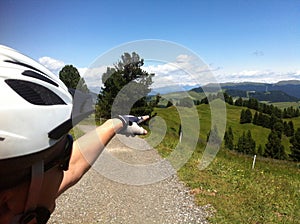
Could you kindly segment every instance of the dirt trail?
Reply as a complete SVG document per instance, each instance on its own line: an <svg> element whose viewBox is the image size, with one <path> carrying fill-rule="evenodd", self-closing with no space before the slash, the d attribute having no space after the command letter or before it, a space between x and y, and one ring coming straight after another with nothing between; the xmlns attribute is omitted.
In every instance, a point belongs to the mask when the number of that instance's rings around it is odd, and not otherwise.
<svg viewBox="0 0 300 224"><path fill-rule="evenodd" d="M178 180L176 173L168 162L160 157L155 150L150 147L145 141L137 137L127 137L118 135L112 139L93 167L82 179L78 184L63 194L57 201L56 209L48 223L54 224L71 223L103 223L144 224L157 223L161 224L192 223L208 223L206 218L212 214L210 206L201 207L194 205L194 198L184 184ZM82 131L87 131L91 129L89 126L81 126Z"/></svg>

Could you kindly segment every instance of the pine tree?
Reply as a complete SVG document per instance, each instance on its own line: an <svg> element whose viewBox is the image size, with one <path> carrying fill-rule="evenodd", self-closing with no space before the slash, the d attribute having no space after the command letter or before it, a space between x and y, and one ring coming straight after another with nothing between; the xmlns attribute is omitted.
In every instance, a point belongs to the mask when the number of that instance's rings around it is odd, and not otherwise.
<svg viewBox="0 0 300 224"><path fill-rule="evenodd" d="M245 122L245 111L244 108L241 112L240 117L240 124L244 124Z"/></svg>
<svg viewBox="0 0 300 224"><path fill-rule="evenodd" d="M268 137L268 141L265 146L265 149L264 156L273 158L278 159L286 159L287 157L286 153L285 152L284 147L281 143L281 136L279 136L278 132L274 131L276 130L271 130L271 132Z"/></svg>
<svg viewBox="0 0 300 224"><path fill-rule="evenodd" d="M96 120L100 120L100 117L105 118L109 118L118 114L129 113L135 115L151 114L152 108L150 104L148 104L146 96L151 91L150 86L152 83L152 78L155 74L150 74L140 68L145 64L142 58L141 60L137 53L133 52L132 54L126 53L123 54L120 61L114 65L116 67L112 68L108 67L106 72L102 76L102 83L104 84L98 97L98 102L96 108Z"/></svg>
<svg viewBox="0 0 300 224"><path fill-rule="evenodd" d="M254 154L256 146L256 142L255 141L252 137L251 131L249 129L246 136L247 147L246 148L246 153L249 154Z"/></svg>
<svg viewBox="0 0 300 224"><path fill-rule="evenodd" d="M290 143L292 144L290 148L291 150L291 154L289 155L294 161L298 161L299 163L300 159L300 129L299 127L292 138L291 137Z"/></svg>
<svg viewBox="0 0 300 224"><path fill-rule="evenodd" d="M240 96L235 102L234 105L237 106L242 106L243 104L243 100Z"/></svg>
<svg viewBox="0 0 300 224"><path fill-rule="evenodd" d="M294 135L294 125L292 121L290 121L288 122L289 130L290 131L287 136L290 137Z"/></svg>
<svg viewBox="0 0 300 224"><path fill-rule="evenodd" d="M248 101L248 106L247 104L248 108L249 108L253 109L258 110L259 103L257 99L253 98L250 98Z"/></svg>
<svg viewBox="0 0 300 224"><path fill-rule="evenodd" d="M260 144L257 150L257 154L262 156L263 154L264 156L264 150L261 144Z"/></svg>
<svg viewBox="0 0 300 224"><path fill-rule="evenodd" d="M242 136L239 137L238 142L236 148L237 151L243 153L244 151L244 146L245 142L244 144L245 140L245 132L243 132Z"/></svg>
<svg viewBox="0 0 300 224"><path fill-rule="evenodd" d="M277 122L281 122L280 121L276 116L274 113L272 113L269 119L270 119L269 122L270 123L269 128L273 129L273 127Z"/></svg>
<svg viewBox="0 0 300 224"><path fill-rule="evenodd" d="M283 123L284 129L284 133L287 137L291 137L289 136L290 134L290 128L287 122L285 121Z"/></svg>
<svg viewBox="0 0 300 224"><path fill-rule="evenodd" d="M224 98L225 102L226 102L231 105L233 105L233 100L231 96L229 95L227 94L229 93L224 92Z"/></svg>
<svg viewBox="0 0 300 224"><path fill-rule="evenodd" d="M245 114L245 119L246 123L251 123L252 121L252 113L250 109L246 109Z"/></svg>
<svg viewBox="0 0 300 224"><path fill-rule="evenodd" d="M256 111L253 118L253 123L254 125L258 125L258 112Z"/></svg>
<svg viewBox="0 0 300 224"><path fill-rule="evenodd" d="M252 121L252 114L250 110L251 109L246 109L245 111L244 108L241 112L240 119L240 124L251 123Z"/></svg>
<svg viewBox="0 0 300 224"><path fill-rule="evenodd" d="M228 129L225 133L224 139L225 143L225 147L229 149L229 150L233 150L234 148L234 144L233 142L234 138L231 126L230 125Z"/></svg>
<svg viewBox="0 0 300 224"><path fill-rule="evenodd" d="M254 154L256 145L255 141L252 137L251 131L249 129L246 134L246 132L243 132L242 136L238 139L238 143L236 148L239 152L247 154Z"/></svg>
<svg viewBox="0 0 300 224"><path fill-rule="evenodd" d="M68 88L75 89L79 90L83 92L88 93L89 91L84 79L83 77L82 79L77 68L72 65L65 65L59 73L59 77L64 83Z"/></svg>
<svg viewBox="0 0 300 224"><path fill-rule="evenodd" d="M283 123L279 122L278 122L274 123L274 124L272 129L276 132L277 132L279 137L280 139L282 135L284 130L284 126Z"/></svg>

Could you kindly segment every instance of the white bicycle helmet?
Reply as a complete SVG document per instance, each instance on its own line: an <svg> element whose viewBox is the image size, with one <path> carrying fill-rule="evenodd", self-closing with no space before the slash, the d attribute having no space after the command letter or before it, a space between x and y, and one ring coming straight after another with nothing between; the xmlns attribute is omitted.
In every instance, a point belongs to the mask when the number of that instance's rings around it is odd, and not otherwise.
<svg viewBox="0 0 300 224"><path fill-rule="evenodd" d="M62 144L67 144L68 139L66 136L70 129L77 123L92 112L89 96L81 94L76 91L70 91L59 78L47 69L37 62L22 54L10 48L0 45L0 99L1 103L0 112L0 190L10 187L27 178L31 170L32 165L39 160L43 160L45 165L54 164L52 160L60 157L63 149ZM75 93L76 100L72 101Z"/></svg>
<svg viewBox="0 0 300 224"><path fill-rule="evenodd" d="M51 215L47 208L37 206L39 195L43 181L45 171L55 166L59 166L63 170L67 171L72 150L72 138L68 133L72 127L85 117L93 112L91 97L76 90L69 90L59 78L40 64L10 48L0 45L0 99L1 103L0 112L0 191L14 187L23 182L29 181L30 185L28 191L24 212L14 217L11 223L30 223L34 218L38 224L45 224Z"/></svg>

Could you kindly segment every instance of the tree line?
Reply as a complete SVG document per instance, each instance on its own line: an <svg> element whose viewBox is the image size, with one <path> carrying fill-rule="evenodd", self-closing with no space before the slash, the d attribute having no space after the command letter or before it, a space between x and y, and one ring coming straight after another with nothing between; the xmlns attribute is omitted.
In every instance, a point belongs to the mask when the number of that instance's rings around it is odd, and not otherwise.
<svg viewBox="0 0 300 224"><path fill-rule="evenodd" d="M234 144L234 137L231 125L226 131L224 137L224 143L226 148L230 150L235 150L241 153L254 155L254 154L266 157L283 160L290 159L297 161L300 161L300 129L294 130L294 125L292 121L284 121L283 118L290 118L299 117L300 113L298 108L289 107L282 110L274 105L270 105L259 102L256 98L251 98L243 100L240 96L235 102L231 96L225 92L220 92L216 94L211 94L201 100L199 104L207 104L213 100L218 99L223 99L227 104L248 108L241 110L240 119L240 124L252 123L259 126L270 129L270 133L268 136L268 141L264 146L260 145L257 145L252 136L251 130L244 131L238 138L236 144ZM288 156L281 142L283 134L290 138L291 148L291 153ZM255 110L254 117L251 111L251 109Z"/></svg>
<svg viewBox="0 0 300 224"><path fill-rule="evenodd" d="M207 97L203 98L200 102L200 104L207 104L211 101L219 98L220 99L224 99L225 102L231 105L246 107L250 109L253 109L257 111L265 114L277 116L275 117L279 118L290 118L299 117L300 113L299 108L295 108L291 106L292 107L284 108L283 110L271 104L268 104L260 102L256 99L255 98L251 98L243 100L244 99L240 97L234 101L232 97L226 92L220 92L216 94L211 94ZM196 100L195 103L197 102Z"/></svg>
<svg viewBox="0 0 300 224"><path fill-rule="evenodd" d="M229 127L224 136L225 147L231 150L235 150L241 153L254 155L254 154L281 160L291 159L295 161L300 161L300 127L295 132L294 125L292 121L287 122L280 119L273 114L270 116L256 111L254 117L252 117L252 111L248 108L241 111L240 120L240 124L252 123L256 125L262 126L271 130L268 136L268 140L265 146L260 145L256 148L256 143L252 136L251 131L243 132L241 136L239 136L238 141L236 145L234 145L234 138L231 126ZM288 156L281 141L283 134L290 138L291 147L290 145L291 154Z"/></svg>
<svg viewBox="0 0 300 224"><path fill-rule="evenodd" d="M284 121L284 120L277 117L273 114L271 116L260 112L255 112L254 116L252 116L252 113L250 109L242 109L240 116L240 124L253 123L254 125L261 126L268 129L275 130L286 135L288 137L289 137L293 136L294 132L294 126L293 121Z"/></svg>
<svg viewBox="0 0 300 224"><path fill-rule="evenodd" d="M212 100L219 98L224 100L227 104L244 107L248 109L242 109L240 116L240 124L252 123L259 126L270 129L270 132L268 136L268 142L263 146L261 145L257 146L255 141L252 137L251 131L249 130L243 133L238 139L237 144L234 144L232 128L230 126L224 136L225 147L231 150L235 150L241 153L248 154L255 154L276 159L286 160L287 159L291 159L295 161L300 161L300 127L295 131L293 121L285 121L282 119L299 117L300 115L299 109L291 106L282 110L274 105L270 105L259 102L256 98L251 98L244 100L240 97L234 101L232 97L225 92L220 92L217 94L207 96L199 102L207 104ZM290 138L291 147L290 145L291 154L287 155L281 141L283 135L284 135ZM250 109L251 109L255 110L254 117Z"/></svg>
<svg viewBox="0 0 300 224"><path fill-rule="evenodd" d="M275 159L286 160L290 159L296 161L300 162L300 128L298 128L294 134L290 139L291 147L290 145L291 154L287 155L287 154L281 142L282 137L282 133L280 131L273 129L268 136L268 141L264 146L260 145L257 147L255 140L253 138L250 130L244 132L238 138L237 144L234 144L234 137L233 132L231 126L225 131L224 141L225 147L230 150L235 150L238 152L251 155L258 155Z"/></svg>
<svg viewBox="0 0 300 224"><path fill-rule="evenodd" d="M277 116L275 117L280 118L290 118L299 117L300 113L299 108L293 108L292 106L287 108L283 108L285 109L283 110L271 104L270 105L263 103L259 102L257 99L253 98L247 99L249 100L243 100L240 96L234 103L235 106L241 106L246 107L250 109L253 109L257 111L265 114Z"/></svg>

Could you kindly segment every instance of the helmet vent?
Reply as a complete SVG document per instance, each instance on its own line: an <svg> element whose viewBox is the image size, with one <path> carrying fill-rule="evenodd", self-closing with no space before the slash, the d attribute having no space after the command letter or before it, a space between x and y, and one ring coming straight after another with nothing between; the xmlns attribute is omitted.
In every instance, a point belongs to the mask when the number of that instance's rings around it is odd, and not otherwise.
<svg viewBox="0 0 300 224"><path fill-rule="evenodd" d="M23 66L32 70L34 70L43 74L48 75L38 69L32 66L25 63L20 62L18 61L8 60L4 60L4 62L15 64L21 66Z"/></svg>
<svg viewBox="0 0 300 224"><path fill-rule="evenodd" d="M24 99L30 103L36 105L51 105L66 104L59 96L47 88L41 85L27 81L21 80L9 79L4 81L18 94Z"/></svg>
<svg viewBox="0 0 300 224"><path fill-rule="evenodd" d="M41 75L38 73L34 71L28 70L27 70L23 72L22 75L38 79L51 84L57 87L58 87L58 84L53 81L50 79L46 77Z"/></svg>

